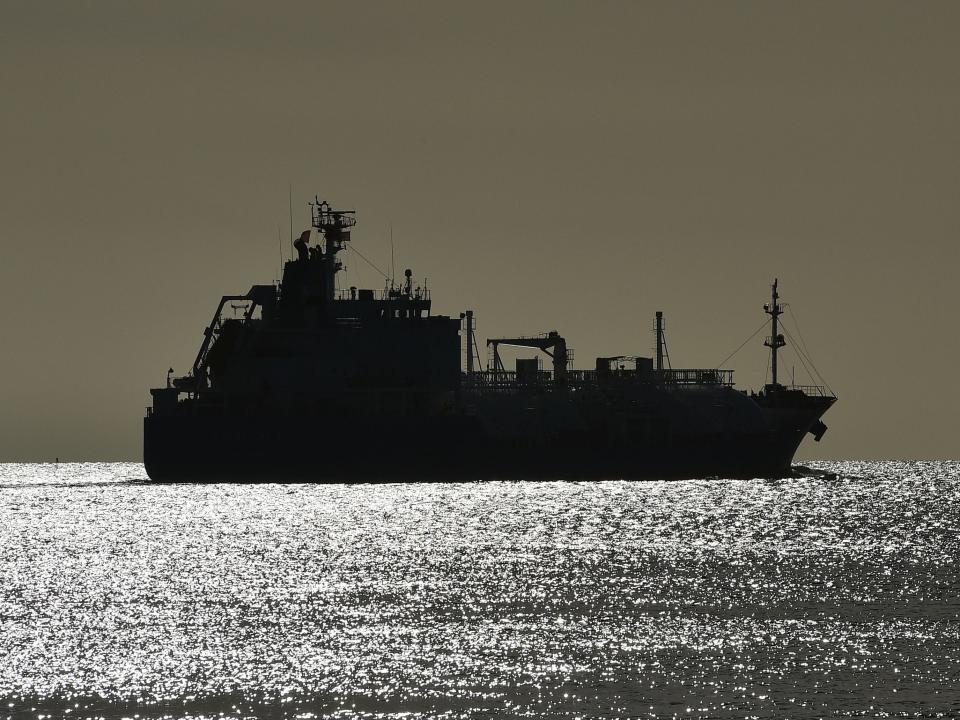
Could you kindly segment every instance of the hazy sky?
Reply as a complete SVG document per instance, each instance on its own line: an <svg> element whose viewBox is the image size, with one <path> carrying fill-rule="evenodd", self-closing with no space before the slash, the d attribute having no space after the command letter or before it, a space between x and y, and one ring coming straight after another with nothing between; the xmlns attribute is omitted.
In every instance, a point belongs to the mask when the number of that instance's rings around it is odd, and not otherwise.
<svg viewBox="0 0 960 720"><path fill-rule="evenodd" d="M703 3L551 2L467 3L5 2L0 5L0 287L0 459L138 459L148 388L163 383L168 366L186 372L219 297L276 278L279 224L286 244L288 183L293 184L297 230L307 223L306 201L316 193L358 212L355 247L382 265L388 264L392 221L399 265L429 278L437 314L476 309L480 336L559 330L575 350L577 367L592 367L596 355L651 352L653 311L665 310L673 366L714 367L757 328L775 274L819 369L841 399L825 418L830 430L820 445L807 440L799 457L960 457L956 274L960 268L960 3ZM768 358L759 335L730 362L742 387L761 386ZM377 274L349 254L347 284L381 287ZM807 380L788 349L781 366Z"/></svg>

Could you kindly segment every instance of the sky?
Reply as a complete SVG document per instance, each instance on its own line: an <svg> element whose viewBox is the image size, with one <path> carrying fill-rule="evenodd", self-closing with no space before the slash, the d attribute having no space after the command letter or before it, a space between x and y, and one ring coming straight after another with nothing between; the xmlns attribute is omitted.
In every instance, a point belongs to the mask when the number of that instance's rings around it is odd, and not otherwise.
<svg viewBox="0 0 960 720"><path fill-rule="evenodd" d="M188 370L219 298L276 279L282 253L289 254L288 202L292 196L296 233L310 223L306 202L316 195L358 212L353 245L382 268L389 263L391 226L398 265L429 279L436 314L476 310L478 338L558 330L569 340L577 367L592 368L596 355L652 354L654 312L663 309L673 367L714 367L759 328L774 276L791 311L784 320L840 399L824 419L831 428L821 443L805 442L797 458L958 458L959 383L956 281L960 220L960 4L929 2L554 2L466 3L4 2L0 5L0 461L140 459L143 410L170 368ZM760 333L727 363L743 389L763 386L768 358ZM345 284L380 288L380 275L349 255ZM799 383L811 382L788 346L780 367Z"/></svg>

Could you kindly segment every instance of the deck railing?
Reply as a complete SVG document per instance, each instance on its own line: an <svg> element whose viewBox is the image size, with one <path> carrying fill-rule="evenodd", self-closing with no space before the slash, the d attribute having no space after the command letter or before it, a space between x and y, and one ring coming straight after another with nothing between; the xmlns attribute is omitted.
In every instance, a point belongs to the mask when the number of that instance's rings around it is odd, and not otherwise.
<svg viewBox="0 0 960 720"><path fill-rule="evenodd" d="M418 291L414 291L409 297L403 293L400 289L396 289L396 295L390 296L388 291L377 289L372 290L373 295L372 299L376 302L393 301L397 302L412 301L427 301L431 299L431 293L430 289L421 287ZM334 296L336 300L348 301L351 300L355 301L360 300L360 288L342 288L335 291Z"/></svg>
<svg viewBox="0 0 960 720"><path fill-rule="evenodd" d="M665 383L680 384L719 385L733 385L733 370L707 369L670 369L658 372ZM658 374L655 370L654 375Z"/></svg>
<svg viewBox="0 0 960 720"><path fill-rule="evenodd" d="M791 390L801 391L810 396L827 397L834 397L833 393L823 386L811 385L790 385L786 387Z"/></svg>
<svg viewBox="0 0 960 720"><path fill-rule="evenodd" d="M701 369L681 369L657 371L638 371L629 369L601 372L590 370L571 370L566 373L566 385L571 388L595 386L601 383L653 384L666 386L683 385L719 385L730 386L734 384L732 370ZM554 387L554 372L542 370L519 377L516 371L504 371L484 370L462 375L462 386L466 389L512 390L531 386Z"/></svg>

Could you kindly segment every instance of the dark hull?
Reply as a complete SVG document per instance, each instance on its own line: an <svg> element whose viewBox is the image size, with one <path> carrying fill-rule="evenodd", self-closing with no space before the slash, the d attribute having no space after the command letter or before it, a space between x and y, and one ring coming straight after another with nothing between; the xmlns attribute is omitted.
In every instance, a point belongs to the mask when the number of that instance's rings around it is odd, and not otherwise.
<svg viewBox="0 0 960 720"><path fill-rule="evenodd" d="M821 413L809 411L784 427L756 432L732 432L647 438L626 437L603 431L550 436L492 437L476 419L464 416L420 420L346 421L337 425L295 418L265 420L192 417L146 417L144 428L144 463L151 480L162 482L318 482L341 483L559 479L646 479L708 477L778 477L787 474L798 446Z"/></svg>

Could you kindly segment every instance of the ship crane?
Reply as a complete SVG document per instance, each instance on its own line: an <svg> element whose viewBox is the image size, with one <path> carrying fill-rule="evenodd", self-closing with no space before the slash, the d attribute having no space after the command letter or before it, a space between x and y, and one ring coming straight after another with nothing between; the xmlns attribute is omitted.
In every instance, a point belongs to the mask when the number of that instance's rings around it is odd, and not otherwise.
<svg viewBox="0 0 960 720"><path fill-rule="evenodd" d="M567 377L568 352L565 339L554 330L545 335L533 337L496 338L487 340L487 346L493 346L494 364L494 372L498 374L503 373L504 369L498 350L499 345L535 348L547 354L553 361L554 380L559 384L565 384Z"/></svg>

